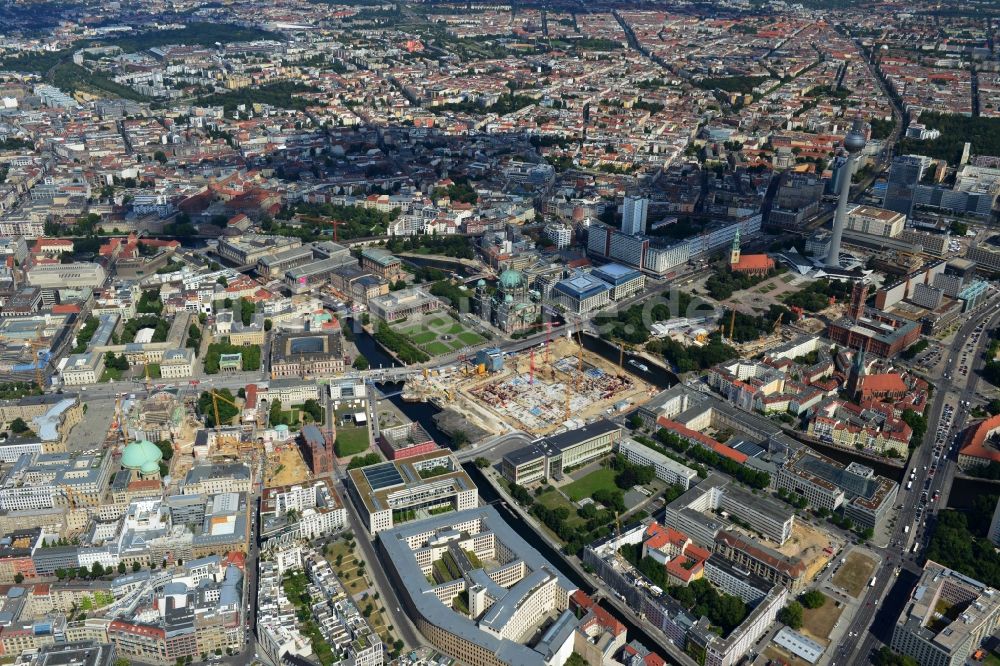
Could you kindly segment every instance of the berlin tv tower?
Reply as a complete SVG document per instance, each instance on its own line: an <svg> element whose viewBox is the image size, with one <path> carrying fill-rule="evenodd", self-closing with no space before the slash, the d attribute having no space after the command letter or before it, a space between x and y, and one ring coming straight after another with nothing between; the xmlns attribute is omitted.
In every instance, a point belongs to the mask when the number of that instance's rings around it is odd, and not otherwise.
<svg viewBox="0 0 1000 666"><path fill-rule="evenodd" d="M866 140L864 132L864 121L859 117L855 117L852 128L845 137L843 145L848 153L848 159L843 167L844 171L841 177L836 210L833 222L832 236L829 253L826 259L826 266L830 268L840 268L839 256L843 231L846 224L847 208L852 179L857 166L859 155L866 145Z"/></svg>

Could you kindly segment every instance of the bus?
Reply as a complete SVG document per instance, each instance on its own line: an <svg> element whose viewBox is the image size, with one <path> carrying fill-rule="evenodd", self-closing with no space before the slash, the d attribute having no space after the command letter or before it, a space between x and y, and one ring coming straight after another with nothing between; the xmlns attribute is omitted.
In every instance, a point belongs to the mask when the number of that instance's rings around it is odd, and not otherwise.
<svg viewBox="0 0 1000 666"><path fill-rule="evenodd" d="M877 577L874 577L870 580L869 587L874 587L876 582Z"/></svg>

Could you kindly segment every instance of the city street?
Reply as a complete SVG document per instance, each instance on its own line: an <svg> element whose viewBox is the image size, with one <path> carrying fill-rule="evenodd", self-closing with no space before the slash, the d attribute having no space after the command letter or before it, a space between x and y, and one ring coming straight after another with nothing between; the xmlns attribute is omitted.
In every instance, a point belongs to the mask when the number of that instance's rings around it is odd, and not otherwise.
<svg viewBox="0 0 1000 666"><path fill-rule="evenodd" d="M899 495L902 505L889 547L879 551L883 558L881 566L877 569L875 586L867 589L860 611L868 608L871 612L857 612L847 632L863 636L862 640L841 646L831 665L861 663L867 661L874 650L878 649L880 642L871 630L875 609L879 608L896 579L893 573L897 566L919 575L920 567L915 561L927 538L927 530L921 530L918 538L914 522L925 484L929 480L928 496L932 496L935 490L941 490L941 501L925 504L935 509L944 505L955 470L955 452L943 456L934 477L928 476L933 459L937 426L941 421L946 404L951 404L957 410L960 400L971 400L975 395L975 388L979 380L977 370L982 366L982 351L988 343L988 335L982 335L972 354L978 361L967 377L954 378L963 347L980 322L988 322L984 329L988 331L1000 322L1000 314L996 311L998 296L994 295L961 325L945 355L942 378L935 383L935 392L927 413L928 429L923 442L911 456ZM950 433L960 433L967 412L962 412L963 416L957 417ZM918 540L918 555L906 549L912 538ZM911 490L905 489L910 470L915 470L915 479ZM906 526L912 526L908 534L903 533ZM931 513L933 509L925 508L924 515ZM952 379L944 381L944 373Z"/></svg>

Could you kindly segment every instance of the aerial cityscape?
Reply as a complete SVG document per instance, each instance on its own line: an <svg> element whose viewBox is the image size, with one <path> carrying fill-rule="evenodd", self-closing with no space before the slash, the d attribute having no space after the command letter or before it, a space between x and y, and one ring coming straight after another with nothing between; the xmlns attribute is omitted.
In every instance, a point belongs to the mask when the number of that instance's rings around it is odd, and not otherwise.
<svg viewBox="0 0 1000 666"><path fill-rule="evenodd" d="M960 2L823 0L521 0L491 4L465 0L0 1L0 663L21 666L665 666L1000 666L1000 52L1000 6L993 0Z"/></svg>

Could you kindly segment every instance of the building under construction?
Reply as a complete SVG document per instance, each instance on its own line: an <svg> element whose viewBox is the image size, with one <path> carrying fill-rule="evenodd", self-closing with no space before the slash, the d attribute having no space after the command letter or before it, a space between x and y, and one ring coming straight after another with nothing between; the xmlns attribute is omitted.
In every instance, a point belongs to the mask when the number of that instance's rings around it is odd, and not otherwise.
<svg viewBox="0 0 1000 666"><path fill-rule="evenodd" d="M560 428L580 427L587 420L616 413L648 399L650 387L623 369L586 350L577 342L560 339L548 343L543 351L533 348L508 358L502 370L487 376L477 375L459 383L458 390L452 392L453 397L463 397L489 412L499 421L533 434L546 435Z"/></svg>

